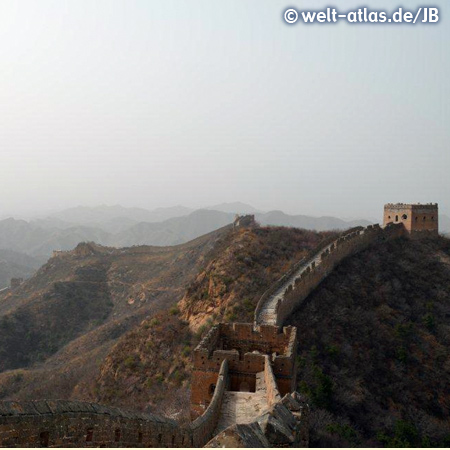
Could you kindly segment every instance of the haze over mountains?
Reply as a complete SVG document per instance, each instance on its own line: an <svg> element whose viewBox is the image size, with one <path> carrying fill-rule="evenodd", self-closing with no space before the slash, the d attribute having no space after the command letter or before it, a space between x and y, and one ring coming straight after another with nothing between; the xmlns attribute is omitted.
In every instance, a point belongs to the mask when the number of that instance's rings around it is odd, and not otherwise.
<svg viewBox="0 0 450 450"><path fill-rule="evenodd" d="M318 230L341 229L371 223L366 220L345 221L334 217L322 217L318 218L302 215L289 215L279 211L262 212L249 205L237 202L235 203L226 203L196 210L182 206L148 210L140 208L128 208L117 205L92 207L79 206L27 221L10 218L0 221L0 247L22 252L40 258L50 256L53 250L66 250L74 248L81 241L93 241L99 244L118 247L136 245L177 245L233 222L235 214L255 214L257 220L263 225L279 225Z"/></svg>
<svg viewBox="0 0 450 450"><path fill-rule="evenodd" d="M27 221L8 218L0 221L0 250L14 251L0 253L0 288L4 287L12 276L22 276L26 277L47 260L54 250L71 250L80 242L94 242L98 244L115 247L126 247L136 245L147 245L164 246L181 244L233 222L235 214L255 214L257 221L262 225L285 226L321 231L330 230L341 230L360 225L366 226L371 222L362 218L348 221L333 217L315 217L304 215L290 215L278 210L264 212L244 203L235 202L220 204L197 210L182 206L178 206L148 210L141 208L102 205L95 207L78 206ZM440 219L440 227L442 231L450 231L450 218L442 215ZM22 262L16 261L19 255Z"/></svg>

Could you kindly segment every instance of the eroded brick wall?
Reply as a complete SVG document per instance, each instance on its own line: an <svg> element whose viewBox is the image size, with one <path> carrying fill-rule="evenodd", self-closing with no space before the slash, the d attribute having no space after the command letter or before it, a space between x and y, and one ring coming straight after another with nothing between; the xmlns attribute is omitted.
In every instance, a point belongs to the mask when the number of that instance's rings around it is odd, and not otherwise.
<svg viewBox="0 0 450 450"><path fill-rule="evenodd" d="M181 427L174 421L170 419L148 414L135 413L91 403L67 401L5 402L0 402L0 446L5 447L202 447L212 438L219 416L224 392L228 382L228 363L224 361L218 375L216 388L211 403L203 415L186 427Z"/></svg>
<svg viewBox="0 0 450 450"><path fill-rule="evenodd" d="M202 447L213 437L213 433L217 425L220 415L223 398L224 394L228 387L230 381L229 376L228 360L224 360L221 365L221 369L217 378L213 397L205 412L201 416L191 423L189 427L192 437L191 445L195 447Z"/></svg>
<svg viewBox="0 0 450 450"><path fill-rule="evenodd" d="M272 369L268 355L265 359L264 380L267 394L267 399L269 407L271 407L275 404L281 401L281 397Z"/></svg>
<svg viewBox="0 0 450 450"><path fill-rule="evenodd" d="M172 420L151 415L127 412L117 408L110 408L95 404L81 402L65 401L39 401L35 402L0 402L0 445L4 447L49 447L62 446L66 447L105 446L128 447L126 446L147 447L182 446L184 442L189 444L190 436L189 430L183 430Z"/></svg>
<svg viewBox="0 0 450 450"><path fill-rule="evenodd" d="M191 389L191 404L193 416L201 414L210 403L217 381L218 372L223 361L227 360L229 368L229 389L233 391L247 391L254 392L256 388L256 374L265 371L266 354L270 356L276 380L282 395L292 392L295 387L296 369L295 371L296 332L295 327L286 327L280 330L279 327L267 325L255 327L251 324L236 323L226 324L222 323L213 327L194 351L194 366Z"/></svg>

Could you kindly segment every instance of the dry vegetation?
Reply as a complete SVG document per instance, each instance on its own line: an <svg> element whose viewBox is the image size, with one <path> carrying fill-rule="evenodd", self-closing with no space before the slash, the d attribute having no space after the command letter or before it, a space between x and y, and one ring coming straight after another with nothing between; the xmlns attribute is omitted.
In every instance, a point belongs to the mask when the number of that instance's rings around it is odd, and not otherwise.
<svg viewBox="0 0 450 450"><path fill-rule="evenodd" d="M105 361L95 387L95 400L114 405L146 409L153 412L166 413L179 420L188 420L189 410L189 392L191 367L191 353L211 323L221 321L252 321L254 308L260 296L291 264L299 259L328 234L316 233L304 230L274 227L268 228L242 229L226 234L205 257L205 266L187 288L183 299L177 307L172 307L145 321L121 339L111 351Z"/></svg>
<svg viewBox="0 0 450 450"><path fill-rule="evenodd" d="M84 399L167 415L183 422L188 420L191 353L213 321L251 321L256 303L265 290L295 262L330 234L278 227L252 229L222 230L181 246L168 248L139 247L121 250L85 245L70 254L52 259L14 295L0 300L0 363L6 371L0 374L0 397L17 399L60 398ZM328 277L289 322L299 328L298 389L308 397L312 408L311 425L311 446L449 446L450 374L450 241L444 238L419 243L402 239L373 247L345 261Z"/></svg>
<svg viewBox="0 0 450 450"><path fill-rule="evenodd" d="M162 248L145 246L126 249L113 249L91 244L81 244L74 250L54 257L16 291L0 298L0 399L28 399L59 398L88 400L94 398L93 382L106 355L121 336L138 325L146 318L177 303L183 295L186 283L194 277L203 263L205 256L228 231L222 230L179 246Z"/></svg>
<svg viewBox="0 0 450 450"><path fill-rule="evenodd" d="M264 228L244 229L232 235L215 249L210 262L205 268L188 287L180 306L184 317L195 331L203 329L210 326L212 322L225 321L249 322L253 321L253 315L257 302L266 289L275 281L296 261L300 260L304 256L322 240L333 233L320 233L292 228L272 227Z"/></svg>
<svg viewBox="0 0 450 450"><path fill-rule="evenodd" d="M312 406L311 446L397 446L450 446L450 263L450 240L442 239L425 242L415 242L404 239L377 246L347 260L330 275L289 322L299 328L299 360L298 387L309 398Z"/></svg>

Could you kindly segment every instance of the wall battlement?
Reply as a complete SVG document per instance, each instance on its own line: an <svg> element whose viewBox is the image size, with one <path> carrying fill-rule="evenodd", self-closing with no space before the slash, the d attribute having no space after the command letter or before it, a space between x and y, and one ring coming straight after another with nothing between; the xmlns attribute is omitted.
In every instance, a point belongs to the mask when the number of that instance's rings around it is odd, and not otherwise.
<svg viewBox="0 0 450 450"><path fill-rule="evenodd" d="M203 414L186 427L182 427L173 420L155 415L133 412L92 403L67 401L0 402L0 446L5 447L151 447L201 447L211 439L219 418L223 397L228 381L228 364L226 359L221 365L217 379L217 385L210 404Z"/></svg>
<svg viewBox="0 0 450 450"><path fill-rule="evenodd" d="M265 323L278 326L282 326L285 321L292 313L339 263L347 257L364 249L375 242L394 238L405 235L405 227L401 224L391 224L383 229L378 224L365 227L356 227L345 232L336 239L326 240L307 256L297 263L272 287L262 296L255 311L255 326L261 325Z"/></svg>

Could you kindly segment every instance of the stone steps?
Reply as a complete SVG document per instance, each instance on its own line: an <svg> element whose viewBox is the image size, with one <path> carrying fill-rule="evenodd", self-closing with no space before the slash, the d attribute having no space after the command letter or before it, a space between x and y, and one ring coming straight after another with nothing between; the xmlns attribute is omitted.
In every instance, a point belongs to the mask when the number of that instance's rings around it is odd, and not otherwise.
<svg viewBox="0 0 450 450"><path fill-rule="evenodd" d="M267 301L265 305L258 314L258 324L276 325L277 320L276 313L276 307L279 299L283 299L285 291L287 290L290 285L295 286L295 280L300 277L304 270L314 262L316 267L319 267L321 263L321 257L322 253L330 249L330 248L333 243L321 250L306 262L287 280L285 284L274 293Z"/></svg>
<svg viewBox="0 0 450 450"><path fill-rule="evenodd" d="M241 392L227 391L224 394L220 416L216 429L213 434L216 435L230 426L236 424L246 424L251 423L268 409L267 397L265 387L261 389L261 382L256 393L246 392Z"/></svg>

